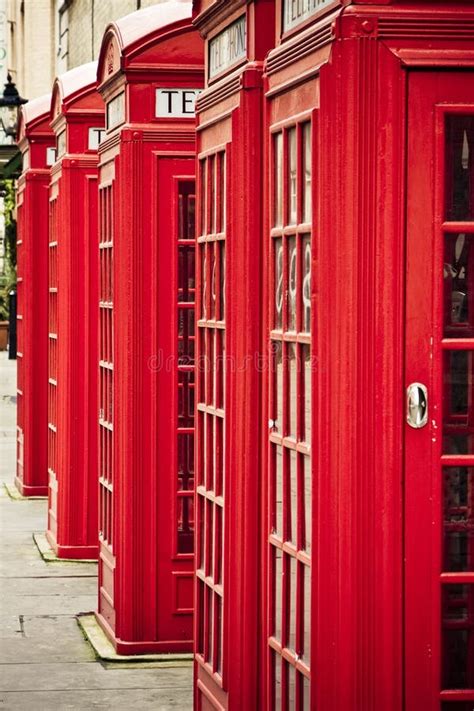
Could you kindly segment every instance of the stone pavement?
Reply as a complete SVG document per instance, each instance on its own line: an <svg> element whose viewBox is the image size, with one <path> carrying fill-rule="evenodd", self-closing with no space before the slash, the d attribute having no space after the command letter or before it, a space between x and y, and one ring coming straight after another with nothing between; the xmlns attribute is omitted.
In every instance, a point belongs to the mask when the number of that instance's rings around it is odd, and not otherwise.
<svg viewBox="0 0 474 711"><path fill-rule="evenodd" d="M33 531L44 531L47 507L45 500L12 500L6 493L4 482L13 483L15 455L16 378L16 362L7 360L6 352L0 352L0 710L50 711L60 709L152 709L165 711L178 708L182 711L192 710L192 667L165 668L152 664L120 663L108 664L97 661L91 648L82 635L75 618L76 614L93 610L96 603L96 564L61 562L47 563L41 558L32 538Z"/></svg>

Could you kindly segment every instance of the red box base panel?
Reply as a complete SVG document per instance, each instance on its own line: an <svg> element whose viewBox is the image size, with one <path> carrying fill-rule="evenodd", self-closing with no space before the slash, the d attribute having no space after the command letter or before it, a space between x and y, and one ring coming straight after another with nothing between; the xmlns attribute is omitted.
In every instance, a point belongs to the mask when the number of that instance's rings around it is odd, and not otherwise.
<svg viewBox="0 0 474 711"><path fill-rule="evenodd" d="M117 654L126 655L156 654L177 653L192 653L193 649L193 641L184 641L182 640L162 642L158 641L140 641L128 642L115 637L114 633L110 626L101 614L96 611L95 616L98 623L116 650Z"/></svg>
<svg viewBox="0 0 474 711"><path fill-rule="evenodd" d="M22 481L19 477L15 477L14 482L15 485L20 494L25 497L29 497L33 496L40 497L48 497L48 485L40 486L32 486L24 485Z"/></svg>
<svg viewBox="0 0 474 711"><path fill-rule="evenodd" d="M90 559L98 559L98 554L99 550L98 546L69 546L59 545L53 536L50 531L46 531L46 538L56 556L61 559L79 560Z"/></svg>

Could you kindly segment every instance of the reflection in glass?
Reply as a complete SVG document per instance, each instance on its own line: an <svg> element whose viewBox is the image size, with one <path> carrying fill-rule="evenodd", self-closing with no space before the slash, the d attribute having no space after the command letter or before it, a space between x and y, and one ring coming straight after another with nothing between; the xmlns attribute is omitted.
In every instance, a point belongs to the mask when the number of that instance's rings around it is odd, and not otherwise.
<svg viewBox="0 0 474 711"><path fill-rule="evenodd" d="M296 671L294 667L289 665L288 692L288 709L295 709L296 695L295 693L296 689Z"/></svg>
<svg viewBox="0 0 474 711"><path fill-rule="evenodd" d="M473 169L474 143L474 116L451 115L446 118L446 211L448 220L460 221L471 220L474 215L474 192Z"/></svg>
<svg viewBox="0 0 474 711"><path fill-rule="evenodd" d="M287 330L292 331L296 330L296 306L297 284L296 268L297 260L296 241L295 237L289 237L287 246L288 262L288 303Z"/></svg>
<svg viewBox="0 0 474 711"><path fill-rule="evenodd" d="M311 468L311 458L308 456L304 456L304 475L305 497L304 501L305 515L305 550L310 556L311 552L312 528L312 491Z"/></svg>
<svg viewBox="0 0 474 711"><path fill-rule="evenodd" d="M283 248L281 237L273 240L274 258L274 330L282 330L282 317L283 295Z"/></svg>
<svg viewBox="0 0 474 711"><path fill-rule="evenodd" d="M311 193L312 171L311 148L311 123L306 123L303 127L302 136L303 148L302 146L303 166L303 178L304 182L303 193L303 207L302 211L303 215L303 222L307 223L311 221L312 211L312 197Z"/></svg>
<svg viewBox="0 0 474 711"><path fill-rule="evenodd" d="M288 628L287 631L287 646L294 651L296 650L296 618L297 596L297 560L292 556L286 554L287 570L288 577L287 584L289 586L288 595L289 605L287 619Z"/></svg>
<svg viewBox="0 0 474 711"><path fill-rule="evenodd" d="M297 454L295 450L289 450L290 492L291 509L290 512L291 519L290 534L290 540L297 546Z"/></svg>
<svg viewBox="0 0 474 711"><path fill-rule="evenodd" d="M472 408L473 404L473 386L474 382L473 371L473 351L447 351L444 356L443 373L444 390L443 405L443 446L445 452L455 453L456 446L465 449L469 448L473 426Z"/></svg>
<svg viewBox="0 0 474 711"><path fill-rule="evenodd" d="M282 133L279 133L274 136L274 211L273 224L277 227L282 225L283 221L283 180L282 176L283 170L283 138Z"/></svg>
<svg viewBox="0 0 474 711"><path fill-rule="evenodd" d="M442 636L443 670L442 689L474 689L474 585L443 585L442 594Z"/></svg>
<svg viewBox="0 0 474 711"><path fill-rule="evenodd" d="M466 467L451 467L444 470L443 508L444 550L444 572L464 571L474 572L474 469Z"/></svg>
<svg viewBox="0 0 474 711"><path fill-rule="evenodd" d="M222 673L222 641L223 631L222 608L222 601L219 595L215 595L216 612L217 622L216 629L217 638L216 663L217 673L221 675Z"/></svg>
<svg viewBox="0 0 474 711"><path fill-rule="evenodd" d="M275 711L280 711L281 707L282 698L281 687L281 673L282 661L279 655L275 652L273 653L274 665L274 673L275 677L274 688L274 705Z"/></svg>
<svg viewBox="0 0 474 711"><path fill-rule="evenodd" d="M311 444L311 421L312 385L311 381L312 371L312 367L310 345L304 343L301 347L301 354L304 372L304 388L303 392L304 400L304 423L302 435L302 438L306 443Z"/></svg>
<svg viewBox="0 0 474 711"><path fill-rule="evenodd" d="M301 288L302 292L302 323L301 328L303 332L310 333L311 329L311 239L310 235L304 235L302 241L302 260L303 262Z"/></svg>
<svg viewBox="0 0 474 711"><path fill-rule="evenodd" d="M288 224L296 224L297 218L297 147L296 128L293 128L288 131L287 137L288 135Z"/></svg>
<svg viewBox="0 0 474 711"><path fill-rule="evenodd" d="M274 568L275 572L274 583L275 603L274 614L274 637L281 642L282 630L281 622L282 618L282 551L278 548L273 547L274 557Z"/></svg>
<svg viewBox="0 0 474 711"><path fill-rule="evenodd" d="M275 488L275 493L276 501L275 499L276 522L275 521L277 535L283 538L283 455L281 446L277 446L275 449L275 459L276 457L275 466L276 475Z"/></svg>
<svg viewBox="0 0 474 711"><path fill-rule="evenodd" d="M220 282L219 286L220 292L220 313L218 316L219 320L225 320L225 281L226 273L225 266L226 268L225 255L225 242L220 240L217 244L217 249L219 250L220 268Z"/></svg>
<svg viewBox="0 0 474 711"><path fill-rule="evenodd" d="M296 343L288 343L287 348L287 352L289 389L288 395L289 403L289 426L287 435L296 439L297 415L298 395L297 391L298 365L296 354Z"/></svg>
<svg viewBox="0 0 474 711"><path fill-rule="evenodd" d="M304 627L303 634L303 642L302 657L308 666L310 665L311 651L311 570L308 566L303 566L304 580L304 598L303 603L304 607L303 614Z"/></svg>
<svg viewBox="0 0 474 711"><path fill-rule="evenodd" d="M474 250L474 235L459 232L459 234L445 234L444 272L445 336L450 337L468 337L473 335L472 328L474 324L471 324L473 308Z"/></svg>
<svg viewBox="0 0 474 711"><path fill-rule="evenodd" d="M283 368L282 343L278 341L273 341L272 346L274 357L274 369L275 385L274 389L275 407L273 415L274 419L274 430L277 432L282 433L283 408Z"/></svg>

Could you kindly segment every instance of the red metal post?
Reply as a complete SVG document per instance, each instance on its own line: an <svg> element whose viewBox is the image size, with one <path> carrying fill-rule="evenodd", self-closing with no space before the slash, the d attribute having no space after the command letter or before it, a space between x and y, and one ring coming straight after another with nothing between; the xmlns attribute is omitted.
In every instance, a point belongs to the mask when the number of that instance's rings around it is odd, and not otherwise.
<svg viewBox="0 0 474 711"><path fill-rule="evenodd" d="M194 284L195 146L194 103L203 83L203 46L197 32L192 28L190 2L170 2L140 11L109 25L104 36L99 60L98 81L106 105L107 133L100 150L100 442L100 543L98 620L120 654L192 651L194 496Z"/></svg>
<svg viewBox="0 0 474 711"><path fill-rule="evenodd" d="M17 286L18 300L17 333L18 342L17 359L17 467L15 484L23 496L46 496L48 491L47 454L47 361L48 253L48 189L50 177L50 166L54 160L54 135L49 125L51 94L30 101L22 108L18 132L18 144L22 152L23 170L18 182L17 201Z"/></svg>
<svg viewBox="0 0 474 711"><path fill-rule="evenodd" d="M96 62L69 71L55 80L51 107L52 125L56 135L57 157L51 172L49 254L49 331L48 428L49 511L47 537L54 551L62 558L95 558L98 551L97 511L98 507L98 383L97 360L98 338L98 263L97 148L104 123L103 103L96 89Z"/></svg>

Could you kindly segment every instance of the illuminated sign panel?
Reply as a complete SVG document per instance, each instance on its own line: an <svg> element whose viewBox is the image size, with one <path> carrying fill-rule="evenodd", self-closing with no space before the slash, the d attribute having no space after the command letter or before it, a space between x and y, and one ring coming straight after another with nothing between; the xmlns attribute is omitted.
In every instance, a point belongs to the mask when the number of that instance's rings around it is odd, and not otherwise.
<svg viewBox="0 0 474 711"><path fill-rule="evenodd" d="M220 33L209 41L209 79L213 78L247 56L247 32L246 15L244 15L227 27Z"/></svg>
<svg viewBox="0 0 474 711"><path fill-rule="evenodd" d="M324 7L333 3L334 3L334 0L284 0L283 5L283 31L286 32L296 27L315 14Z"/></svg>

